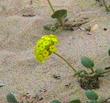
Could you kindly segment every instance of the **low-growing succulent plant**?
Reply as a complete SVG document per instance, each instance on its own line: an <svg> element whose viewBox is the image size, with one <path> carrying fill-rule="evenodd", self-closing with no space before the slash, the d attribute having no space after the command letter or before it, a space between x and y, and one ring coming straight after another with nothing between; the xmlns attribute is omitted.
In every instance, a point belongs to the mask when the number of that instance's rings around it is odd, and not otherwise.
<svg viewBox="0 0 110 103"><path fill-rule="evenodd" d="M65 22L67 15L67 10L65 9L55 10L53 7L51 2L49 1L51 0L47 0L48 3L53 13L51 16L52 18L57 20L58 22L56 24L52 25L46 25L45 24L44 29L53 31L53 32L57 30L59 28L64 29Z"/></svg>
<svg viewBox="0 0 110 103"><path fill-rule="evenodd" d="M103 77L104 75L105 74L109 72L110 72L108 69L96 69L94 68L95 64L93 60L92 61L89 57L85 57L85 56L81 58L81 64L88 69L84 70L86 69L78 70L76 70L65 58L58 53L58 50L56 46L59 44L59 40L58 40L57 36L56 36L52 34L49 35L47 35L43 36L40 40L38 40L34 48L34 53L35 57L39 62L44 63L45 63L45 61L49 59L51 56L53 54L59 57L68 64L69 67L74 71L74 75L78 77L80 84L81 87L85 89L94 89L99 88L99 77Z"/></svg>
<svg viewBox="0 0 110 103"><path fill-rule="evenodd" d="M110 72L109 70L105 69L96 69L94 68L95 64L94 61L87 57L82 57L81 60L81 64L88 69L84 70L82 70L75 73L77 74L74 74L79 76L77 77L80 77L79 81L82 88L87 89L94 89L99 88L99 82L100 84L99 79L99 77L104 77L106 73Z"/></svg>
<svg viewBox="0 0 110 103"><path fill-rule="evenodd" d="M88 22L88 19L87 21L88 18L79 18L82 19L77 21L77 19L70 21L72 20L69 21L68 17L67 19L68 13L66 9L63 9L55 10L54 7L53 7L51 2L49 1L51 0L47 0L48 3L53 13L52 12L51 18L55 19L56 21L57 19L57 23L55 20L55 23L51 24L48 24L44 25L44 29L51 32L52 33L53 31L53 33L57 32L61 32L62 30L66 30L73 31L78 29L83 30L79 27L82 25ZM84 29L83 31L85 31Z"/></svg>
<svg viewBox="0 0 110 103"><path fill-rule="evenodd" d="M99 97L97 93L95 91L91 90L87 90L85 93L85 94L87 98L88 99L84 101L87 101L85 103L110 103L108 101L110 98L104 99L103 97L103 99ZM80 99L74 99L68 102L66 103L83 103ZM50 103L61 103L61 102L57 100L54 100Z"/></svg>
<svg viewBox="0 0 110 103"><path fill-rule="evenodd" d="M22 96L20 100L20 97L18 100L17 98L15 94L16 93L9 93L6 98L7 98L7 102L10 103L36 103L40 100L36 99L36 97L32 97L31 95L27 95L27 94ZM87 90L86 92L85 90L85 94L87 98L88 99L84 101L86 101L86 103L110 103L108 101L110 98L109 98L104 99L103 97L103 99L99 97L97 93L95 91L91 90ZM66 103L81 103L83 102L79 99L74 99L72 100L71 100L68 102ZM62 102L56 99L56 100L51 101L50 103L62 103Z"/></svg>
<svg viewBox="0 0 110 103"><path fill-rule="evenodd" d="M37 60L42 63L45 63L46 60L50 58L49 57L53 54L56 55L62 59L64 61L72 68L74 72L76 72L76 68L75 70L72 65L62 56L58 53L57 52L58 50L56 46L59 44L59 40L58 40L57 36L56 36L52 34L48 35L43 36L40 40L38 40L34 48L34 53L36 60Z"/></svg>

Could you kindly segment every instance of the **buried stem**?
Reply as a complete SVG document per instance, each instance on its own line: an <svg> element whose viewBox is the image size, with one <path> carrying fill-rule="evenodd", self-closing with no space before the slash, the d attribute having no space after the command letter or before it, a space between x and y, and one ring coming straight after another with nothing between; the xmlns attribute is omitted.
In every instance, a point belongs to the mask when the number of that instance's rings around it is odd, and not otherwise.
<svg viewBox="0 0 110 103"><path fill-rule="evenodd" d="M58 20L60 24L62 27L63 30L64 28L64 24L63 19L61 19L59 18Z"/></svg>
<svg viewBox="0 0 110 103"><path fill-rule="evenodd" d="M50 7L54 14L55 11L50 1L51 0L47 0Z"/></svg>
<svg viewBox="0 0 110 103"><path fill-rule="evenodd" d="M75 70L74 67L63 57L57 53L53 53L59 57L68 64L69 67L73 69L74 72L76 72L76 68Z"/></svg>
<svg viewBox="0 0 110 103"><path fill-rule="evenodd" d="M95 72L93 68L90 68L93 74Z"/></svg>
<svg viewBox="0 0 110 103"><path fill-rule="evenodd" d="M62 19L61 18L57 18L58 21L64 30L64 24ZM53 7L51 2L49 1L51 0L47 0L50 7L54 14L55 12L55 11Z"/></svg>

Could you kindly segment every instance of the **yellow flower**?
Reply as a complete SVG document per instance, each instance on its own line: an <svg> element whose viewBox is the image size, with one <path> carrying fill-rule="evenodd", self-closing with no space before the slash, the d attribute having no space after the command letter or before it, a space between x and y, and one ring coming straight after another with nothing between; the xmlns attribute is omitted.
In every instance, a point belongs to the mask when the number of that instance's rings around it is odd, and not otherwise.
<svg viewBox="0 0 110 103"><path fill-rule="evenodd" d="M37 41L35 46L34 49L34 53L35 57L38 61L42 63L46 61L50 56L51 54L57 51L56 45L58 45L59 41L57 37L55 35L51 34L50 35L46 35L42 37L41 38L41 39Z"/></svg>
<svg viewBox="0 0 110 103"><path fill-rule="evenodd" d="M53 45L49 47L50 52L54 52L53 53L57 51L57 48Z"/></svg>
<svg viewBox="0 0 110 103"><path fill-rule="evenodd" d="M39 54L40 55L35 56L37 57L35 58L39 60L39 62L44 63L44 57L43 56Z"/></svg>
<svg viewBox="0 0 110 103"><path fill-rule="evenodd" d="M46 50L44 50L43 53L43 55L45 58L49 56L49 52Z"/></svg>

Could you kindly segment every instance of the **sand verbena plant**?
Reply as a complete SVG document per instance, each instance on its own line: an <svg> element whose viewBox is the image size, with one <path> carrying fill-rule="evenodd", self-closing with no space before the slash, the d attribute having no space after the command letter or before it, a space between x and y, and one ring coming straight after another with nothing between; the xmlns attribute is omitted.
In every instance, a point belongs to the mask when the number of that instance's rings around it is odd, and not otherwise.
<svg viewBox="0 0 110 103"><path fill-rule="evenodd" d="M40 40L38 40L34 48L34 53L35 57L39 62L44 63L45 63L46 60L50 58L49 57L53 54L58 56L59 57L69 65L73 70L73 71L77 72L76 71L70 63L62 56L56 51L58 51L57 46L59 44L59 40L58 40L57 36L56 36L52 34L48 35L43 36Z"/></svg>
<svg viewBox="0 0 110 103"><path fill-rule="evenodd" d="M85 91L85 95L87 99L86 101L85 99L85 103L109 103L109 100L110 98L106 98L106 99L99 96L98 95L95 91L91 90L87 90ZM66 103L82 103L82 101L78 98L76 99L74 99ZM50 103L62 103L58 100L54 100ZM74 97L73 96L73 98L74 98Z"/></svg>
<svg viewBox="0 0 110 103"><path fill-rule="evenodd" d="M83 56L81 59L81 64L87 69L77 70L75 69L73 65L70 65L72 64L67 61L69 60L67 60L62 56L58 53L58 51L57 47L59 44L60 43L57 37L58 36L56 36L52 34L48 35L46 35L42 37L37 41L35 46L34 49L34 53L36 60L37 60L41 63L45 63L47 59L48 60L51 56L52 54L53 56L53 54L61 58L74 72L74 76L78 77L79 82L81 87L84 89L94 89L99 88L99 77L101 77L105 76L106 73L110 72L108 69L96 69L94 68L95 64L93 60L92 61L89 57Z"/></svg>
<svg viewBox="0 0 110 103"><path fill-rule="evenodd" d="M44 28L44 29L49 30L54 32L58 29L61 28L59 29L64 29L65 24L65 20L67 16L67 10L65 9L55 10L54 7L53 7L51 2L49 1L51 0L47 0L48 3L52 11L52 15L51 16L52 18L58 20L56 21L59 21L54 24L45 25Z"/></svg>

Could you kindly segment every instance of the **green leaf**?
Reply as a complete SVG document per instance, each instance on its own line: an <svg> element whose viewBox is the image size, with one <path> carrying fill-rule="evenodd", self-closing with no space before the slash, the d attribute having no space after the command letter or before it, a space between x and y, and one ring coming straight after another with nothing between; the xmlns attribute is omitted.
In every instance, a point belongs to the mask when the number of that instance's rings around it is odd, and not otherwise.
<svg viewBox="0 0 110 103"><path fill-rule="evenodd" d="M93 100L97 100L98 99L98 95L93 91L91 90L87 90L85 93L88 99Z"/></svg>
<svg viewBox="0 0 110 103"><path fill-rule="evenodd" d="M59 10L58 10L54 12L54 15L53 13L51 17L54 18L58 18L56 19L62 18L66 18L67 16L67 10L63 9Z"/></svg>
<svg viewBox="0 0 110 103"><path fill-rule="evenodd" d="M84 57L81 58L81 61L82 65L86 67L87 68L93 68L94 66L94 62L89 58L84 56Z"/></svg>
<svg viewBox="0 0 110 103"><path fill-rule="evenodd" d="M57 100L54 100L50 103L61 103L61 102Z"/></svg>
<svg viewBox="0 0 110 103"><path fill-rule="evenodd" d="M68 103L80 103L82 102L78 99L74 100L73 100Z"/></svg>
<svg viewBox="0 0 110 103"><path fill-rule="evenodd" d="M17 100L17 99L14 93L10 93L7 95L7 99L8 103L19 103Z"/></svg>

